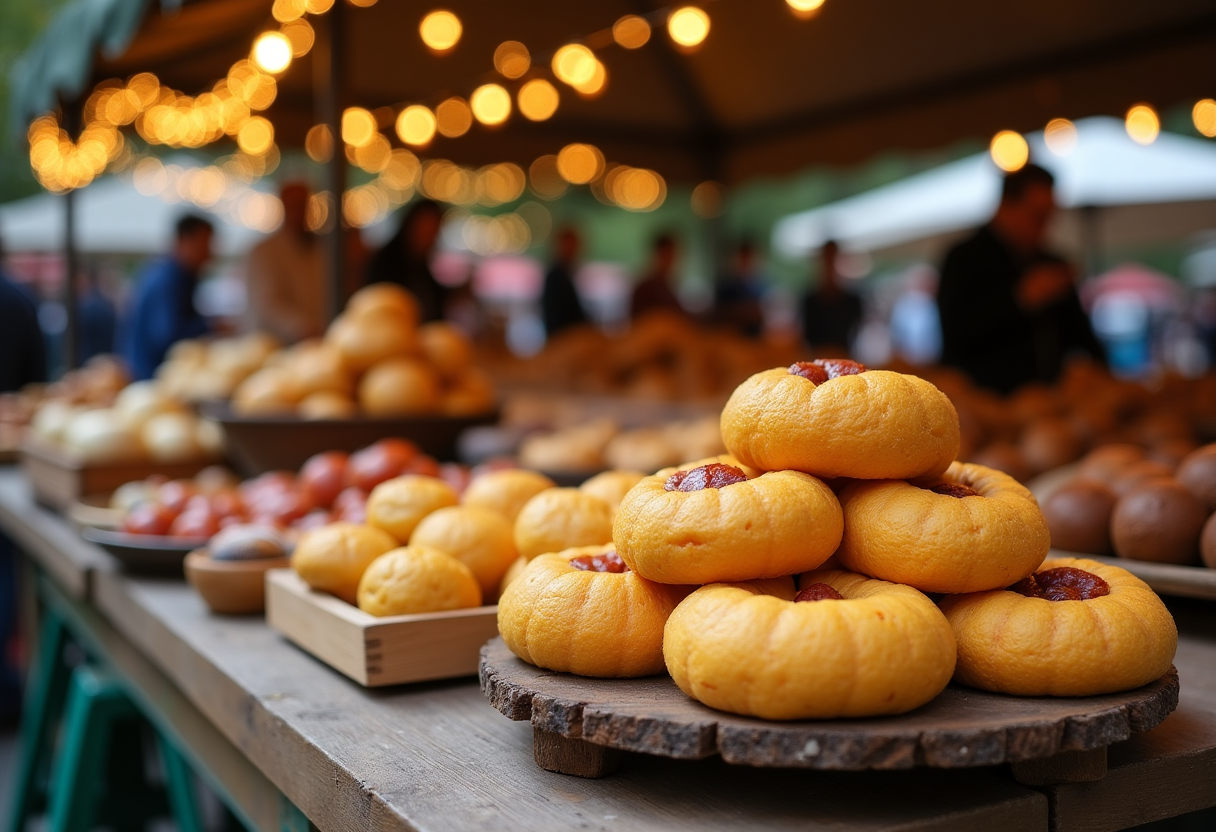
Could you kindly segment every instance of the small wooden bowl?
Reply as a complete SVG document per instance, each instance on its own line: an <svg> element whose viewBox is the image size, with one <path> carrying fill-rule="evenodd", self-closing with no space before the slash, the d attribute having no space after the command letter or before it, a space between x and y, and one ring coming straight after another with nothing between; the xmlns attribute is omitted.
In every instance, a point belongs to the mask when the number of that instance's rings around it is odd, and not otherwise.
<svg viewBox="0 0 1216 832"><path fill-rule="evenodd" d="M216 560L205 550L196 550L187 555L184 561L184 570L189 583L196 589L213 612L221 614L251 614L264 612L265 606L264 574L270 569L285 568L290 565L290 558L272 558L249 560Z"/></svg>

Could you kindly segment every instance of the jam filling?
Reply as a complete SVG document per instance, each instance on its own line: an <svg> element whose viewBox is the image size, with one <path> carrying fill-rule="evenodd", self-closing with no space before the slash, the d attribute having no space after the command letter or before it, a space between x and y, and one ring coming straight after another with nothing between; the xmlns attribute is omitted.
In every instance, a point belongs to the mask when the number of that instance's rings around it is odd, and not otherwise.
<svg viewBox="0 0 1216 832"><path fill-rule="evenodd" d="M794 602L812 602L826 600L844 600L842 595L829 585L824 583L815 583L809 585L801 590L796 596Z"/></svg>
<svg viewBox="0 0 1216 832"><path fill-rule="evenodd" d="M1051 601L1088 600L1108 595L1110 591L1108 583L1095 574L1073 567L1061 567L1037 572L1008 588L1012 591L1028 597L1045 599Z"/></svg>
<svg viewBox="0 0 1216 832"><path fill-rule="evenodd" d="M720 488L748 480L743 471L736 467L720 463L713 463L685 471L679 471L671 475L665 483L664 490L669 491L691 492L703 490L707 488Z"/></svg>
<svg viewBox="0 0 1216 832"><path fill-rule="evenodd" d="M585 555L574 558L568 562L576 570L606 573L623 573L631 570L614 550L595 555Z"/></svg>
<svg viewBox="0 0 1216 832"><path fill-rule="evenodd" d="M808 362L796 362L788 368L788 372L808 379L817 385L841 376L854 375L866 372L868 368L861 363L845 359L815 359Z"/></svg>
<svg viewBox="0 0 1216 832"><path fill-rule="evenodd" d="M958 498L976 496L980 496L978 492L971 488L960 483L952 483L945 482L930 486L926 489L937 494Z"/></svg>

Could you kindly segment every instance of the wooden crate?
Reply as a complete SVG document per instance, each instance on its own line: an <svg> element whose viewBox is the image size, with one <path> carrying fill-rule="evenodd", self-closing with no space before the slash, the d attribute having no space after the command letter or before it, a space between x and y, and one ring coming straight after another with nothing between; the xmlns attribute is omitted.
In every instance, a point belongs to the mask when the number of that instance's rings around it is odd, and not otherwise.
<svg viewBox="0 0 1216 832"><path fill-rule="evenodd" d="M20 446L20 461L37 501L56 510L65 511L82 498L89 495L109 494L125 483L144 479L152 475L162 475L170 479L190 478L214 462L204 461L171 464L151 462L147 460L125 463L90 464L77 455L27 433Z"/></svg>
<svg viewBox="0 0 1216 832"><path fill-rule="evenodd" d="M331 595L313 591L292 569L279 569L266 572L266 619L270 627L322 661L366 687L469 676L478 672L480 646L497 635L497 608L492 606L427 614L375 617Z"/></svg>

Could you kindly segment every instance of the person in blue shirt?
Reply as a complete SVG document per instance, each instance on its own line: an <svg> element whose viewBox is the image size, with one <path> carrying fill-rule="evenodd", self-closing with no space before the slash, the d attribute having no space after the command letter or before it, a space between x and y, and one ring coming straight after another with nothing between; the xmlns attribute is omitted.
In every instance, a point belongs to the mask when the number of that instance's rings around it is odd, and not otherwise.
<svg viewBox="0 0 1216 832"><path fill-rule="evenodd" d="M211 258L211 247L214 230L212 223L201 216L189 214L177 221L174 248L170 255L152 262L141 273L120 334L121 353L127 362L133 377L138 380L150 378L173 344L181 340L202 336L211 330L208 322L195 308L193 298L200 272Z"/></svg>

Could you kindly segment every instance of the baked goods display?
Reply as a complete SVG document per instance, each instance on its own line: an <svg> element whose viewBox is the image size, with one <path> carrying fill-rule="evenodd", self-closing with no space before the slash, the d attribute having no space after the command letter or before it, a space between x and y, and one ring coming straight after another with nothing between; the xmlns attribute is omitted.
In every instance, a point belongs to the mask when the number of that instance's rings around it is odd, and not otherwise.
<svg viewBox="0 0 1216 832"><path fill-rule="evenodd" d="M958 418L949 399L931 384L917 377L889 371L869 370L863 365L842 359L819 360L768 370L749 377L734 391L721 414L722 437L728 452L744 464L765 470L795 469L823 478L901 479L942 474L958 454L960 438Z"/></svg>
<svg viewBox="0 0 1216 832"><path fill-rule="evenodd" d="M836 555L844 567L882 579L907 584L929 593L963 593L1005 587L1029 575L1045 558L1051 545L1048 528L1032 494L1007 474L983 466L954 462L942 475L913 482L899 480L853 481L843 487L839 495L844 514L844 535Z"/></svg>
<svg viewBox="0 0 1216 832"><path fill-rule="evenodd" d="M708 585L693 592L668 619L662 644L667 666L676 684L690 697L720 710L773 720L818 719L904 713L929 702L947 686L955 667L955 638L943 615L926 596L912 588L841 571L828 570L803 574L798 590L791 579Z"/></svg>
<svg viewBox="0 0 1216 832"><path fill-rule="evenodd" d="M601 418L549 432L534 433L525 438L519 446L518 457L521 466L558 473L581 473L611 469L652 471L678 464L683 461L713 456L725 452L717 417L672 421L623 431L613 419Z"/></svg>
<svg viewBox="0 0 1216 832"><path fill-rule="evenodd" d="M426 546L411 545L394 549L373 560L364 571L357 588L357 600L359 608L375 616L404 615L470 608L481 605L482 595L474 574L467 566L444 552Z"/></svg>
<svg viewBox="0 0 1216 832"><path fill-rule="evenodd" d="M1132 689L1157 679L1169 670L1177 647L1177 632L1173 619L1159 598L1144 582L1120 568L1085 559L1052 557L1044 562L1039 571L1005 590L944 597L940 605L955 633L958 644L957 680L967 685L998 692L1030 696L1086 696Z"/></svg>
<svg viewBox="0 0 1216 832"><path fill-rule="evenodd" d="M587 503L577 489L545 489L529 500L516 519L516 545L529 562L512 566L505 578L498 623L506 646L522 659L544 668L600 677L655 673L645 662L623 668L603 620L627 627L632 620L619 595L610 607L579 607L594 578L576 575L576 559L626 577L641 587L693 590L667 615L662 642L664 665L682 692L711 708L772 720L823 719L904 713L930 702L954 679L965 684L989 685L986 677L956 670L958 630L925 593L951 593L942 604L952 610L975 598L1007 596L1027 602L999 618L1003 650L1028 652L1044 667L1076 657L1039 637L1042 599L1021 596L1055 592L1060 580L1054 563L1039 571L1050 548L1049 528L1032 493L1010 476L986 466L957 462L960 422L947 396L922 379L837 359L819 359L757 373L737 388L721 414L722 439L730 453L686 463L643 477L621 497L608 539L589 549L562 552L578 531L598 528L608 503ZM1125 599L1152 611L1140 641L1152 657L1134 662L1135 671L1110 676L1105 691L1138 687L1166 673L1173 655L1173 624L1157 597L1137 580L1109 574L1117 608ZM1084 597L1064 594L1059 621L1079 625L1089 614ZM586 655L592 641L575 641L586 635L600 638L600 657ZM1047 693L1080 695L1060 685ZM1106 649L1090 641L1095 657Z"/></svg>
<svg viewBox="0 0 1216 832"><path fill-rule="evenodd" d="M477 506L496 511L512 524L525 504L537 494L556 485L549 477L526 469L506 469L485 474L469 484L462 497L462 503L469 506Z"/></svg>
<svg viewBox="0 0 1216 832"><path fill-rule="evenodd" d="M668 584L703 584L779 577L817 569L836 549L841 539L843 521L841 506L830 489L818 479L799 471L746 472L730 457L717 457L662 470L638 483L623 499L613 525L612 538L623 561L644 578Z"/></svg>
<svg viewBox="0 0 1216 832"><path fill-rule="evenodd" d="M517 558L512 525L504 516L490 509L471 505L459 505L440 508L424 517L416 526L409 539L410 546L429 548L449 553L469 569L479 585L482 598L490 602L497 598L500 585L507 570Z"/></svg>
<svg viewBox="0 0 1216 832"><path fill-rule="evenodd" d="M112 356L103 355L92 358L81 368L68 371L59 381L49 384L30 384L18 391L0 393L0 452L15 451L26 429L44 407L50 412L42 418L43 430L59 431L62 423L75 413L90 409L111 407L116 396L131 380L120 360Z"/></svg>
<svg viewBox="0 0 1216 832"><path fill-rule="evenodd" d="M1057 486L1043 501L1043 511L1056 549L1090 555L1114 555L1130 559L1186 566L1209 562L1202 558L1201 537L1215 507L1212 500L1216 490L1216 443L1194 449L1175 465L1149 457L1149 452L1132 444L1118 443L1097 447L1081 460L1073 477Z"/></svg>
<svg viewBox="0 0 1216 832"><path fill-rule="evenodd" d="M509 648L526 661L551 670L597 677L628 677L654 675L664 670L663 629L668 617L691 588L649 582L627 567L608 543L541 555L532 561L521 578L506 588L499 602L499 630Z"/></svg>
<svg viewBox="0 0 1216 832"><path fill-rule="evenodd" d="M297 415L305 419L347 419L361 414L376 417L402 417L429 414L456 416L484 414L494 409L497 397L491 378L473 364L473 349L467 338L450 324L441 321L419 325L417 302L409 292L393 284L374 284L357 291L320 340L308 341L270 354L232 390L232 410L239 416Z"/></svg>

